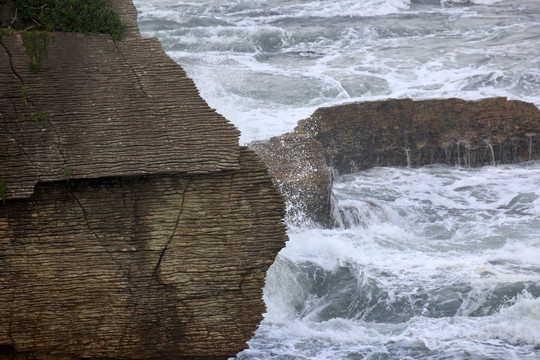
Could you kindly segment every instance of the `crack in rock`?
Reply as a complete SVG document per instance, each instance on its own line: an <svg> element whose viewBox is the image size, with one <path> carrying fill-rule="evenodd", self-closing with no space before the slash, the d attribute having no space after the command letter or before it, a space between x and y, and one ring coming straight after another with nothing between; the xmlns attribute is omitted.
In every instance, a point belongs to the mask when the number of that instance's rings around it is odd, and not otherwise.
<svg viewBox="0 0 540 360"><path fill-rule="evenodd" d="M15 348L16 348L15 343L16 343L12 333L13 325L14 310L15 296L16 289L15 286L11 295L10 306L10 311L8 329L8 335L10 339L11 343L11 345Z"/></svg>
<svg viewBox="0 0 540 360"><path fill-rule="evenodd" d="M25 84L23 79L16 71L13 65L12 56L12 55L8 48L2 41L2 36L0 36L0 45L4 50L8 56L10 67L13 73L20 81L23 85L24 86Z"/></svg>
<svg viewBox="0 0 540 360"><path fill-rule="evenodd" d="M146 93L137 73L133 67L128 61L125 56L125 55L122 50L118 47L118 44L114 41L113 40L114 45L117 50L121 55L126 65L130 68L133 73L141 91L146 97L150 98L150 96Z"/></svg>
<svg viewBox="0 0 540 360"><path fill-rule="evenodd" d="M161 263L165 253L177 232L179 225L180 219L183 212L183 208L185 200L185 196L188 190L188 188L191 182L191 178L189 178L185 185L184 190L182 194L182 198L178 215L172 232L170 236L161 253L153 273L153 277L154 277L161 283L159 279L158 272Z"/></svg>
<svg viewBox="0 0 540 360"><path fill-rule="evenodd" d="M113 262L117 264L121 269L125 265L121 263L114 257L112 252L106 247L101 238L92 228L88 219L88 214L86 210L79 199L70 188L66 184L65 188L70 195L76 202L79 206L82 212L84 220L90 233L94 236L100 245L108 254Z"/></svg>
<svg viewBox="0 0 540 360"><path fill-rule="evenodd" d="M58 133L52 121L50 119L49 123L52 129L56 136L57 141L56 146L57 150L60 155L62 159L64 164L64 168L67 168L67 159L66 157L60 148L60 138Z"/></svg>
<svg viewBox="0 0 540 360"><path fill-rule="evenodd" d="M8 133L14 141L17 147L21 153L22 154L24 155L32 166L33 167L37 170L38 168L33 161L30 156L24 149L24 148L19 142L15 136L8 130L7 130L7 126L6 128ZM40 176L38 173L38 181L40 177Z"/></svg>

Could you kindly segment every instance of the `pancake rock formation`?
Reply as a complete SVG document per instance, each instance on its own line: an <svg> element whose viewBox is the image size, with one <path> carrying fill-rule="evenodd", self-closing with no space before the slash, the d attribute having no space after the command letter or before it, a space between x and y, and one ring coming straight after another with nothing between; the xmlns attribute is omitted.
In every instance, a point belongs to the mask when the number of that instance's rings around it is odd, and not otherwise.
<svg viewBox="0 0 540 360"><path fill-rule="evenodd" d="M460 165L467 167L512 163L540 159L540 110L532 104L519 101L509 101L505 98L490 98L478 101L467 101L459 99L428 100L416 101L405 99L357 103L317 109L309 119L301 120L293 132L261 142L250 145L261 157L268 166L276 184L280 187L288 203L310 204L292 210L288 217L306 219L325 227L333 227L340 213L331 197L331 186L333 175L346 174L376 166L420 166L434 164ZM303 146L299 147L296 142L289 139L302 139ZM315 181L310 174L322 174ZM319 194L315 200L312 194Z"/></svg>
<svg viewBox="0 0 540 360"><path fill-rule="evenodd" d="M129 0L112 0L113 7L127 27L122 42L103 34L54 33L48 45L48 56L42 58L37 74L29 69L29 55L20 33L0 36L0 159L0 359L71 359L225 359L244 349L266 310L261 296L266 272L286 240L283 199L271 181L264 163L249 149L238 146L238 129L208 106L184 71L164 53L157 39L140 37L136 22L137 11Z"/></svg>

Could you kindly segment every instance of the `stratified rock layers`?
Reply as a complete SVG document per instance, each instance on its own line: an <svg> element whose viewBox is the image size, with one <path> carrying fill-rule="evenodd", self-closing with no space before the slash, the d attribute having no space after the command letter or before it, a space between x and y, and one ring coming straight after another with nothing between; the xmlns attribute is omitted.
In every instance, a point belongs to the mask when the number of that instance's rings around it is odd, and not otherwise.
<svg viewBox="0 0 540 360"><path fill-rule="evenodd" d="M332 174L346 174L376 166L420 166L434 164L477 166L526 161L540 158L540 110L532 104L519 101L509 101L505 98L491 98L479 101L468 101L457 99L415 101L407 99L357 103L318 109L310 118L300 121L293 132L250 145L266 163L274 180L288 203L297 205L288 207L287 218L307 220L325 227L334 226L336 210L331 198Z"/></svg>
<svg viewBox="0 0 540 360"><path fill-rule="evenodd" d="M37 74L31 73L25 48L21 35L5 36L0 37L0 121L5 129L0 134L0 141L3 145L2 179L6 184L7 198L23 198L29 196L36 182L63 180L68 172L73 179L175 172L207 173L238 168L238 130L224 118L211 109L199 95L194 84L177 64L164 53L157 39L138 38L115 42L107 35L91 35L64 33L54 33L51 37L47 58L43 59ZM50 125L34 119L40 112L49 119Z"/></svg>
<svg viewBox="0 0 540 360"><path fill-rule="evenodd" d="M125 39L116 43L107 35L57 33L49 35L48 56L44 56L35 75L28 65L33 61L21 34L0 37L0 182L0 302L0 359L16 358L59 359L102 358L131 359L225 359L242 350L260 322L264 308L262 290L267 269L286 240L283 199L270 180L264 163L250 150L238 146L238 130L204 102L191 79L163 51L158 40L141 38L136 27L136 11L130 0L113 0L113 6L127 26Z"/></svg>
<svg viewBox="0 0 540 360"><path fill-rule="evenodd" d="M226 358L241 350L262 318L264 307L261 299L265 273L282 245L283 229L279 224L283 216L282 204L261 163L251 151L243 150L241 157L242 168L213 175L152 175L143 177L98 179L38 184L33 196L27 199L9 201L0 208L0 269L0 344L12 344L18 352L90 358L95 357L144 359L153 358Z"/></svg>

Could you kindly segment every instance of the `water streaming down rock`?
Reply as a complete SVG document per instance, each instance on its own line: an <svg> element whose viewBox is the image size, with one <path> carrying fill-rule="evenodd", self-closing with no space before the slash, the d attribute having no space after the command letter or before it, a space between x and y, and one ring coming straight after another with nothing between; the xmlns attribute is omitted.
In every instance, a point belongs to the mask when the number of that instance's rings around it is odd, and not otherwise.
<svg viewBox="0 0 540 360"><path fill-rule="evenodd" d="M528 137L529 141L529 148L528 146L529 154L529 161L532 160L533 144L533 138L538 134L534 133L526 133L528 134L524 134Z"/></svg>
<svg viewBox="0 0 540 360"><path fill-rule="evenodd" d="M411 167L411 163L410 150L408 147L407 149L405 149L407 162L406 164L408 165L405 165L409 168ZM356 172L355 170L354 172Z"/></svg>
<svg viewBox="0 0 540 360"><path fill-rule="evenodd" d="M496 166L495 154L494 153L493 147L490 142L490 141L486 139L485 141L490 151L491 157L491 164L492 166ZM529 160L533 159L532 158L532 148L530 144L529 149Z"/></svg>
<svg viewBox="0 0 540 360"><path fill-rule="evenodd" d="M526 134L537 131L540 127L540 110L532 104L519 101L509 101L504 98L491 98L478 101L465 101L461 99L429 100L395 99L383 101L354 103L317 109L308 119L300 121L294 132L309 134L323 145L327 165L334 167L341 174L348 173L378 165L383 166L407 166L407 157L403 156L403 149L408 149L412 166L418 166L444 163L449 165L478 166L491 164L491 155L485 145L486 138L492 144L498 161L502 163L513 163L528 160L529 139ZM532 149L533 158L540 155L540 146ZM358 169L353 169L350 165L353 160Z"/></svg>
<svg viewBox="0 0 540 360"><path fill-rule="evenodd" d="M338 200L333 193L332 200L332 215L335 222L334 227L340 229L348 229L356 227L366 228L374 223L382 222L388 219L388 215L382 207L376 203L368 200L350 200L348 201L344 199Z"/></svg>

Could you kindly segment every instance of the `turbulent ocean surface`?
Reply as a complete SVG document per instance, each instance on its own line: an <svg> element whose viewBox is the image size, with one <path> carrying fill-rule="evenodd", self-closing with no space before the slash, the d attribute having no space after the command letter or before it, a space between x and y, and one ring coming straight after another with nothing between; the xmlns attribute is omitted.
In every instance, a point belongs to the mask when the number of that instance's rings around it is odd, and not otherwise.
<svg viewBox="0 0 540 360"><path fill-rule="evenodd" d="M540 162L530 162L518 165L499 165L476 169L438 166L419 168L378 168L338 178L333 191L340 205L355 209L354 227L329 230L306 227L289 229L290 240L268 272L265 299L268 311L249 348L237 356L244 359L540 359ZM135 0L142 34L159 37L167 53L185 68L208 103L242 130L241 142L267 138L292 130L298 120L307 117L318 107L348 102L410 97L416 99L457 97L471 100L499 95L540 105L540 0L248 0Z"/></svg>

